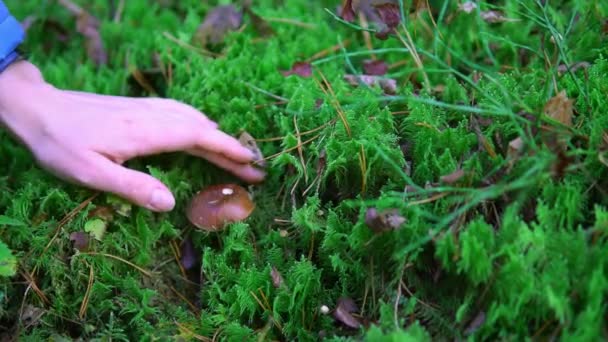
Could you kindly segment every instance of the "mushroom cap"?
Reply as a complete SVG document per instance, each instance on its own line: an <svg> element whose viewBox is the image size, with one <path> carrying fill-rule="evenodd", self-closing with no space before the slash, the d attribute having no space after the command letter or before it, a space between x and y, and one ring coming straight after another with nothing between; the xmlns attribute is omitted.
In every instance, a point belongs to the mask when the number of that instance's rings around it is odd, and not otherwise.
<svg viewBox="0 0 608 342"><path fill-rule="evenodd" d="M255 205L248 191L236 184L220 184L207 187L198 192L192 199L187 209L187 216L190 222L199 229L210 231L217 231L223 229L227 224L244 220L253 212Z"/></svg>

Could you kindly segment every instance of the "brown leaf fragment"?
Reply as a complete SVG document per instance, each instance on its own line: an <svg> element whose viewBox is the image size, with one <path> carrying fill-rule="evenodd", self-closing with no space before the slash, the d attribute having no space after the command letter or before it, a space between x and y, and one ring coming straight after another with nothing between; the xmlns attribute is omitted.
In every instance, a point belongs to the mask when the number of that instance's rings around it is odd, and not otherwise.
<svg viewBox="0 0 608 342"><path fill-rule="evenodd" d="M85 232L74 232L70 234L70 240L72 241L74 248L75 248L79 251L83 252L88 250L90 238L89 234Z"/></svg>
<svg viewBox="0 0 608 342"><path fill-rule="evenodd" d="M487 10L489 11L484 11L480 12L480 15L482 19L488 23L495 24L493 23L514 22L519 21L519 19L509 18L508 18L501 12L493 10Z"/></svg>
<svg viewBox="0 0 608 342"><path fill-rule="evenodd" d="M544 109L545 114L553 119L558 121L563 124L567 126L572 126L573 106L573 100L568 99L565 90L562 90L555 96L548 101L545 106Z"/></svg>
<svg viewBox="0 0 608 342"><path fill-rule="evenodd" d="M392 95L396 94L397 89L397 85L396 80L388 78L384 78L379 76L369 75L356 75L348 74L343 77L350 85L354 86L358 86L361 82L371 87L378 86L386 93L384 94Z"/></svg>
<svg viewBox="0 0 608 342"><path fill-rule="evenodd" d="M30 327L35 326L39 324L42 317L47 312L45 309L41 308L28 304L23 309L21 314L19 318L20 322L26 329Z"/></svg>
<svg viewBox="0 0 608 342"><path fill-rule="evenodd" d="M90 59L98 66L107 64L108 57L99 31L99 21L94 17L83 10L78 16L76 25L77 27L77 31L86 38L87 53Z"/></svg>
<svg viewBox="0 0 608 342"><path fill-rule="evenodd" d="M363 63L363 69L365 74L369 75L378 76L382 76L386 74L388 70L388 66L384 61L380 60L365 60Z"/></svg>
<svg viewBox="0 0 608 342"><path fill-rule="evenodd" d="M475 2L471 1L467 1L467 2L460 4L458 4L458 8L459 10L468 14L470 13L477 8L477 4Z"/></svg>
<svg viewBox="0 0 608 342"><path fill-rule="evenodd" d="M387 39L389 34L394 33L396 28L401 22L401 17L399 5L394 3L384 3L382 4L374 5L375 9L380 21L384 26L380 31L376 33L376 37L382 40Z"/></svg>
<svg viewBox="0 0 608 342"><path fill-rule="evenodd" d="M465 331L465 335L469 335L473 333L485 322L486 316L485 312L484 311L480 311L471 322Z"/></svg>
<svg viewBox="0 0 608 342"><path fill-rule="evenodd" d="M352 315L352 313L358 311L358 308L355 302L349 298L343 297L338 300L338 304L333 314L334 318L342 323L346 326L353 329L357 329L361 327L361 322L357 318Z"/></svg>
<svg viewBox="0 0 608 342"><path fill-rule="evenodd" d="M390 209L382 211L379 211L375 208L370 208L366 211L365 218L365 222L368 227L376 233L380 233L395 230L400 228L407 220L401 215L397 209Z"/></svg>
<svg viewBox="0 0 608 342"><path fill-rule="evenodd" d="M519 137L509 142L508 152L508 156L513 157L515 157L519 155L523 149L524 143L522 138L520 137Z"/></svg>
<svg viewBox="0 0 608 342"><path fill-rule="evenodd" d="M306 62L295 62L290 70L285 70L280 72L285 76L296 75L306 78L313 76L312 75L312 67L310 63Z"/></svg>
<svg viewBox="0 0 608 342"><path fill-rule="evenodd" d="M271 272L271 276L273 284L274 287L277 288L281 287L281 286L284 282L284 280L281 274L276 268L277 267L272 266Z"/></svg>
<svg viewBox="0 0 608 342"><path fill-rule="evenodd" d="M463 169L459 169L447 175L441 176L440 179L441 182L451 185L456 183L466 175L465 171Z"/></svg>
<svg viewBox="0 0 608 342"><path fill-rule="evenodd" d="M241 26L243 21L243 13L239 11L232 5L222 5L216 7L206 15L201 25L198 27L194 37L197 43L204 47L211 45L216 45L222 43L225 37L229 32L238 30Z"/></svg>
<svg viewBox="0 0 608 342"><path fill-rule="evenodd" d="M261 168L266 168L267 164L264 158L263 154L257 144L255 139L247 132L243 131L240 135L238 139L241 144L248 149L254 154L254 165Z"/></svg>
<svg viewBox="0 0 608 342"><path fill-rule="evenodd" d="M348 22L353 22L355 19L356 15L353 9L353 7L352 0L344 0L343 6L340 15L340 17L344 20Z"/></svg>
<svg viewBox="0 0 608 342"><path fill-rule="evenodd" d="M183 266L185 270L189 270L197 264L197 253L193 243L192 239L188 237L183 242L180 248L181 252L181 256L180 261L181 265Z"/></svg>
<svg viewBox="0 0 608 342"><path fill-rule="evenodd" d="M590 67L592 65L588 62L583 61L581 62L574 63L571 67L570 65L570 71L573 73L580 69L586 69ZM557 70L559 74L564 74L568 72L568 67L566 64L562 64L558 66Z"/></svg>
<svg viewBox="0 0 608 342"><path fill-rule="evenodd" d="M108 206L97 206L97 207L90 211L87 216L89 218L99 218L105 221L111 221L113 218L114 213L114 209Z"/></svg>

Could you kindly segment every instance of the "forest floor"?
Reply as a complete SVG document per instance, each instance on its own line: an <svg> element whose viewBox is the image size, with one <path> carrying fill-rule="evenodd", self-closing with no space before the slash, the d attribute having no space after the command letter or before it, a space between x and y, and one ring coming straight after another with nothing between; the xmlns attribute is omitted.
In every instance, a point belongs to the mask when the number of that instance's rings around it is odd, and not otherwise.
<svg viewBox="0 0 608 342"><path fill-rule="evenodd" d="M248 131L264 155L268 176L264 183L249 187L207 161L177 152L131 160L125 165L152 174L173 190L176 209L162 215L132 205L119 198L62 182L37 166L28 150L3 130L0 139L0 337L27 340L135 340L151 338L197 340L397 340L608 340L608 108L608 1L403 1L377 0L343 1L267 0L244 2L186 0L68 1L7 0L7 7L28 28L24 49L49 82L60 88L116 95L170 97L198 108L233 136ZM185 210L195 193L206 186L235 182L250 191L256 206L250 217L215 233L198 229L189 222Z"/></svg>

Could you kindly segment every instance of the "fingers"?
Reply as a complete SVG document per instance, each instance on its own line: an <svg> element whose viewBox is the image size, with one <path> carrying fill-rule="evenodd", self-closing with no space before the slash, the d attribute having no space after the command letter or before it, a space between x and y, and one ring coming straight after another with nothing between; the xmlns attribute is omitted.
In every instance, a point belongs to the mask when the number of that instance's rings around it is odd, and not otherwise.
<svg viewBox="0 0 608 342"><path fill-rule="evenodd" d="M172 210L175 205L175 200L170 190L161 182L157 179L145 173L129 169L117 164L99 155L95 154L87 158L89 162L88 169L93 171L86 178L80 177L80 183L86 186L100 191L112 193L129 201L139 206L144 207L153 211L164 212Z"/></svg>
<svg viewBox="0 0 608 342"><path fill-rule="evenodd" d="M266 173L248 164L243 164L237 163L218 154L206 151L198 150L191 150L187 153L206 159L220 167L232 173L238 177L250 183L257 183L263 181Z"/></svg>

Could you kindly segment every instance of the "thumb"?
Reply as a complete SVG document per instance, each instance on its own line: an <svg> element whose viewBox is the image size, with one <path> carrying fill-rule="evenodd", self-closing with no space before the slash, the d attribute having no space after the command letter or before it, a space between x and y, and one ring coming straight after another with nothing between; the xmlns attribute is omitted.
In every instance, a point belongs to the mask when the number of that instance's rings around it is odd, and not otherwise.
<svg viewBox="0 0 608 342"><path fill-rule="evenodd" d="M92 179L88 185L99 190L113 193L135 204L149 209L154 211L163 212L169 211L173 209L175 205L175 200L173 195L169 189L161 182L157 179L145 173L129 169L121 165L115 163L99 155L95 155L92 167L96 168L96 178Z"/></svg>

